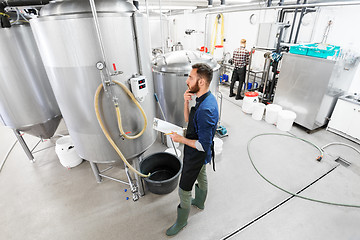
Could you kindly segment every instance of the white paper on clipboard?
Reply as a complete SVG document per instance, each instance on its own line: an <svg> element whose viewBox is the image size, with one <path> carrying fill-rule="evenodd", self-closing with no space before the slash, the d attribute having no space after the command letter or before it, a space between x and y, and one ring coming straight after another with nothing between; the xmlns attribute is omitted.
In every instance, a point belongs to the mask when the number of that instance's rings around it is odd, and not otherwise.
<svg viewBox="0 0 360 240"><path fill-rule="evenodd" d="M172 133L170 132L175 132L180 135L183 135L183 128L182 128L178 126L160 119L156 118L154 118L153 125L153 129L161 132L167 134Z"/></svg>

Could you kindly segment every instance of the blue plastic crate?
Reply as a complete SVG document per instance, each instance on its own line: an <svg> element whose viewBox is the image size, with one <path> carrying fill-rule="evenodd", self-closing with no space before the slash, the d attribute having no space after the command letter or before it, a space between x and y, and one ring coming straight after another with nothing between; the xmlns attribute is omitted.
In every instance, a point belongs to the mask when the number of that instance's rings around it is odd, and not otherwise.
<svg viewBox="0 0 360 240"><path fill-rule="evenodd" d="M291 46L290 49L290 53L301 55L307 55L308 49L309 48L303 45L297 45L295 46Z"/></svg>
<svg viewBox="0 0 360 240"><path fill-rule="evenodd" d="M309 44L307 55L309 56L321 58L326 58L330 56L333 56L338 54L340 50L340 47L338 46L330 45L326 46L326 49L322 49L318 47L318 44ZM309 45L311 45L310 47Z"/></svg>

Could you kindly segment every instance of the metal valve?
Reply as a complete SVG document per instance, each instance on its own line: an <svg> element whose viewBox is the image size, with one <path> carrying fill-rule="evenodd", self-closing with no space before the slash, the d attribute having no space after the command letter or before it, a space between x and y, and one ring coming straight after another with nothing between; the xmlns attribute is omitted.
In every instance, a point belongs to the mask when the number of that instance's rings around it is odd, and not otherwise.
<svg viewBox="0 0 360 240"><path fill-rule="evenodd" d="M116 71L113 73L109 75L114 76L116 76L124 73L122 72L124 71Z"/></svg>
<svg viewBox="0 0 360 240"><path fill-rule="evenodd" d="M139 195L136 193L134 193L133 196L133 201L135 201L139 200Z"/></svg>

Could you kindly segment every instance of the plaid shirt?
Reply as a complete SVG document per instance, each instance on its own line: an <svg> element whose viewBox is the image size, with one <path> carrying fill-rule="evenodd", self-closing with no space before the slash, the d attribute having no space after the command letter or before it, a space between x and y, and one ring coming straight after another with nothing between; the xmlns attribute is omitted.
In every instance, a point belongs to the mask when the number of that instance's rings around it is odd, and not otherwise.
<svg viewBox="0 0 360 240"><path fill-rule="evenodd" d="M236 68L241 68L249 64L249 52L243 47L239 47L241 48L237 48L233 53L233 61Z"/></svg>

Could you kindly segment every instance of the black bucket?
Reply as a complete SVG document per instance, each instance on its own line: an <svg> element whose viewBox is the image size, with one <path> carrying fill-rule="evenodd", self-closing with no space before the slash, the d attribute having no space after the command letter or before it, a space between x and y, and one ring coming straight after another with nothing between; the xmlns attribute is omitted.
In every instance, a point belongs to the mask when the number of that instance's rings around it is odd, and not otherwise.
<svg viewBox="0 0 360 240"><path fill-rule="evenodd" d="M144 160L140 162L140 170L143 174L147 174L151 173L151 176L147 178L144 178L145 184L149 191L156 194L166 194L170 193L177 187L178 183L179 176L182 168L182 164L178 158L174 155L166 152L161 152L150 155L144 159Z"/></svg>

